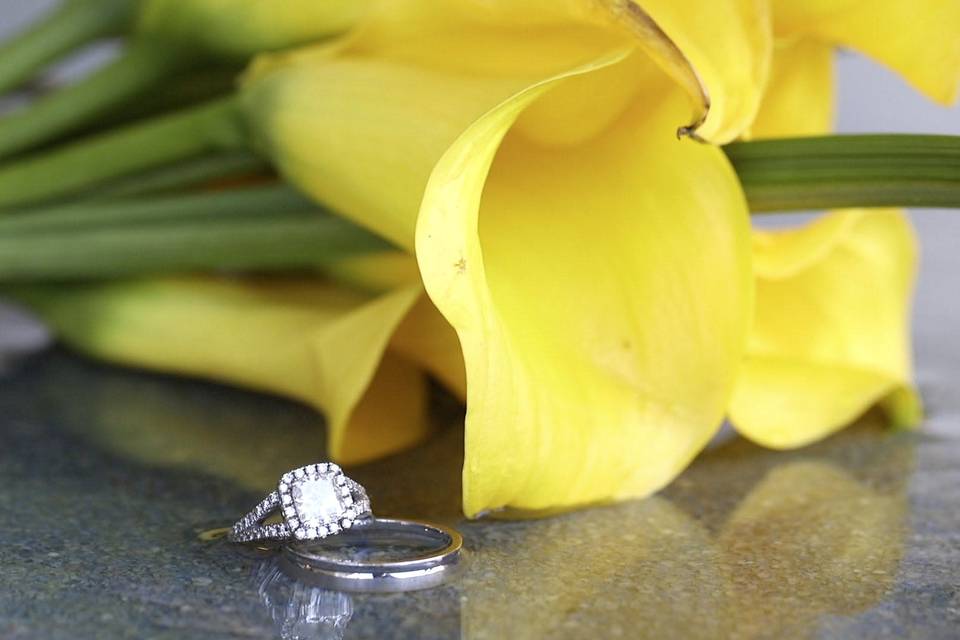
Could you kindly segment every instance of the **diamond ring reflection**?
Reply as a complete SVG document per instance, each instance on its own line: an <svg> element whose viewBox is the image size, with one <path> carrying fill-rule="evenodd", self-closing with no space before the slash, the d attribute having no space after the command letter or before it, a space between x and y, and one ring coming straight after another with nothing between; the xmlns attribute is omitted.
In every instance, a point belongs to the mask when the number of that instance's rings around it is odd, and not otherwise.
<svg viewBox="0 0 960 640"><path fill-rule="evenodd" d="M319 463L298 468L283 475L279 481L278 488L233 526L228 536L231 541L244 543L261 541L318 540L372 520L370 501L363 487L345 475L338 465L330 463ZM276 522L266 522L279 513L281 520Z"/></svg>
<svg viewBox="0 0 960 640"><path fill-rule="evenodd" d="M283 640L342 640L354 612L352 598L348 594L324 589L299 582L282 571L276 558L261 563L255 570L254 578L259 596L266 607Z"/></svg>

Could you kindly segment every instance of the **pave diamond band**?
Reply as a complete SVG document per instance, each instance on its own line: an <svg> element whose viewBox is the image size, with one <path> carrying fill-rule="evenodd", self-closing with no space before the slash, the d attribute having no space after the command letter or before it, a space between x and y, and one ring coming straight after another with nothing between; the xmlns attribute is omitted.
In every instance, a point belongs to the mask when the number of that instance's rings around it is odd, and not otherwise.
<svg viewBox="0 0 960 640"><path fill-rule="evenodd" d="M320 463L299 468L284 474L281 478L277 490L272 492L251 511L233 526L228 536L231 541L244 543L265 540L281 541L292 540L304 541L321 539L336 534L357 524L365 524L373 518L369 499L363 487L345 475L337 465L330 463ZM263 522L278 511L282 516L282 521L268 524Z"/></svg>

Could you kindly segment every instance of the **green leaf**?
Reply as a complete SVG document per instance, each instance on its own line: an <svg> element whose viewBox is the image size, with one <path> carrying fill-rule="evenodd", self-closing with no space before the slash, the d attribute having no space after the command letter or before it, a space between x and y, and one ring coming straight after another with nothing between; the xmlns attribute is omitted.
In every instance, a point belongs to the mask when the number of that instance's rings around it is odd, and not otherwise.
<svg viewBox="0 0 960 640"><path fill-rule="evenodd" d="M960 207L960 136L890 134L886 135L842 135L789 139L777 139L736 143L726 146L725 150L740 178L752 212L789 211L849 207L905 206L910 207Z"/></svg>

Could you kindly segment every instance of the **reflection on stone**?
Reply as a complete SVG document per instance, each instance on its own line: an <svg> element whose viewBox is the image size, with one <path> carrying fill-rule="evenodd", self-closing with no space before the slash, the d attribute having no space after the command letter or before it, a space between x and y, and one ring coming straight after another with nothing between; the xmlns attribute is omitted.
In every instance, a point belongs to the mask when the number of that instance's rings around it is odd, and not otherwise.
<svg viewBox="0 0 960 640"><path fill-rule="evenodd" d="M101 366L55 353L35 365L53 408L64 426L81 433L98 445L125 458L150 465L195 470L228 479L256 493L272 490L283 472L325 458L325 435L322 417L312 410L297 404L228 387Z"/></svg>
<svg viewBox="0 0 960 640"><path fill-rule="evenodd" d="M715 500L701 501L704 491L686 488L693 495L672 500L657 498L536 521L473 524L465 531L476 547L465 583L464 633L469 639L563 637L567 629L577 628L579 637L682 638L815 638L825 616L857 614L877 605L889 595L902 557L908 517L906 482L912 467L912 444L887 433L856 431L820 449L830 455L780 454L737 446L738 457L708 461L710 473L694 478L694 483L705 480L722 487ZM756 469L761 463L765 469L760 474L743 474L743 465Z"/></svg>
<svg viewBox="0 0 960 640"><path fill-rule="evenodd" d="M55 414L61 424L115 454L148 465L193 470L225 478L257 494L275 489L278 478L290 469L326 459L325 430L322 416L309 408L293 402L219 385L101 366L55 352L31 363L32 372L44 389L44 411ZM413 449L378 462L351 468L351 475L375 496L378 515L429 519L452 523L460 518L460 475L463 458L462 427L440 429L434 438ZM440 425L462 424L457 418L459 407L438 401L433 419Z"/></svg>
<svg viewBox="0 0 960 640"><path fill-rule="evenodd" d="M424 446L350 471L376 498L377 512L454 523L465 534L470 554L463 582L447 591L412 593L393 597L352 596L353 601L297 584L266 569L258 577L260 595L284 638L339 638L348 622L357 637L414 637L431 628L435 636L467 639L569 637L683 638L829 637L829 626L864 619L863 611L883 617L892 605L921 608L929 604L929 593L948 603L955 583L955 564L948 552L926 549L937 556L941 574L903 553L909 506L905 490L912 479L917 438L877 428L869 418L827 441L793 452L770 452L738 439L706 452L659 497L527 522L458 522L462 432L447 429ZM260 491L272 487L282 472L315 459L323 442L316 415L297 406L212 385L180 381L82 364L54 354L44 369L31 369L34 382L7 392L8 401L39 424L69 425L83 439L139 465L129 465L139 473L182 481L184 468ZM919 531L933 531L927 540L942 540L942 532L956 530L949 478L957 451L955 440L926 445L926 470L920 469ZM220 503L179 498L173 524L150 534L166 541L181 522L205 523ZM9 468L30 468L22 446L2 460ZM80 511L69 516L100 532ZM209 526L223 526L226 513L210 517ZM922 536L910 538L910 549L924 549ZM221 624L239 624L233 611ZM942 616L930 623L947 628Z"/></svg>
<svg viewBox="0 0 960 640"><path fill-rule="evenodd" d="M731 515L717 539L738 602L747 615L738 615L738 636L804 637L803 631L814 627L818 616L826 613L849 614L874 606L890 591L901 557L907 510L905 496L879 491L860 483L841 470L819 461L800 461L772 470Z"/></svg>
<svg viewBox="0 0 960 640"><path fill-rule="evenodd" d="M543 638L566 637L568 629L577 628L579 637L668 638L703 639L730 637L730 621L724 614L731 609L725 579L718 562L717 551L704 528L664 499L657 498L534 521L475 524L464 533L474 540L475 549L465 578L464 637L474 640L489 638Z"/></svg>
<svg viewBox="0 0 960 640"><path fill-rule="evenodd" d="M283 572L276 558L272 558L255 567L254 578L259 596L269 612L283 640L341 640L353 615L353 602L351 596L345 593L326 590L300 582Z"/></svg>

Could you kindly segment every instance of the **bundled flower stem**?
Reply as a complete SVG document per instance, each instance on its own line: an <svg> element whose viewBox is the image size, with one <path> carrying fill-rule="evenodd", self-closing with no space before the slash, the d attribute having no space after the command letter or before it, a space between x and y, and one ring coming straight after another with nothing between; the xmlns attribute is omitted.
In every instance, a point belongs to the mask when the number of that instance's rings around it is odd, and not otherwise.
<svg viewBox="0 0 960 640"><path fill-rule="evenodd" d="M248 271L311 270L343 258L388 249L389 245L372 234L320 209L289 187L284 185L108 203L91 202L45 209L0 218L0 281L13 282L53 280L67 281L203 271Z"/></svg>
<svg viewBox="0 0 960 640"><path fill-rule="evenodd" d="M960 138L953 136L893 134L828 136L737 142L724 147L744 186L752 212L799 210L837 207L872 206L960 207ZM203 160L215 154L258 151L250 125L250 119L239 94L105 133L0 167L0 210L26 206L95 189L141 172L168 167L187 160ZM50 175L60 176L54 183L49 180Z"/></svg>
<svg viewBox="0 0 960 640"><path fill-rule="evenodd" d="M256 53L284 48L335 34L349 27L363 11L364 2L311 2L293 2L284 7L244 0L219 3L206 0L71 0L55 13L0 48L0 94L28 80L42 66L74 51L79 46L105 36L130 32L129 44L115 60L78 82L55 91L26 108L0 118L0 158L12 156L82 128L104 114L154 90L179 73L227 63L243 63Z"/></svg>

